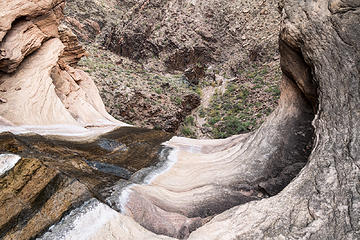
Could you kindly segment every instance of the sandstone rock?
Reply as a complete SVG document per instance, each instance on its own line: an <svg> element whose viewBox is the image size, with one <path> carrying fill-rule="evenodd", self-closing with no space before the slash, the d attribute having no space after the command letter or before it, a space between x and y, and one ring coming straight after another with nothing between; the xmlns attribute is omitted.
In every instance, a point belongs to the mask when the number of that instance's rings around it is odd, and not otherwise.
<svg viewBox="0 0 360 240"><path fill-rule="evenodd" d="M19 64L21 63L25 56L33 52L39 48L47 36L31 21L25 21L21 22L18 22L9 32L0 45L3 54L0 58L0 70L7 72L14 72Z"/></svg>
<svg viewBox="0 0 360 240"><path fill-rule="evenodd" d="M280 107L268 119L259 130L254 133L236 136L222 140L192 140L184 138L174 138L166 144L175 149L170 153L169 160L174 162L172 166L142 185L138 184L129 187L125 214L131 216L144 227L159 234L163 234L174 237L186 237L200 225L206 223L208 217L216 215L231 207L255 200L275 195L282 190L305 164L309 151L312 136L311 121L313 117L311 106L307 104L300 91L290 83L284 83ZM160 219L167 218L167 225L160 225ZM187 217L185 225L183 219L173 213ZM286 136L282 135L283 129L290 130ZM137 210L139 205L146 206L141 212ZM183 227L175 230L178 224ZM211 229L210 231L218 232L218 229ZM295 100L289 104L289 99ZM201 221L195 217L202 217ZM273 121L279 125L274 126ZM301 132L305 135L296 134Z"/></svg>
<svg viewBox="0 0 360 240"><path fill-rule="evenodd" d="M62 4L54 9L50 9L42 15L31 19L32 20L19 20L13 23L13 25L11 29L0 43L1 54L0 59L0 70L7 72L14 72L19 64L21 63L25 56L30 54L39 48L44 41L52 37L58 37L58 29L57 29L59 22L62 17ZM41 13L40 9L35 8L33 14L40 15ZM17 14L24 14L23 11ZM11 12L9 11L5 13Z"/></svg>
<svg viewBox="0 0 360 240"><path fill-rule="evenodd" d="M3 126L14 126L14 124L0 116L0 125Z"/></svg>
<svg viewBox="0 0 360 240"><path fill-rule="evenodd" d="M358 105L360 101L359 84L359 36L360 4L355 1L336 0L305 2L294 0L284 0L279 3L284 18L280 37L282 65L283 74L282 91L278 108L257 131L220 140L195 140L184 138L174 138L160 146L169 136L163 132L133 128L122 128L89 140L77 140L56 132L52 136L0 134L0 149L23 157L0 177L0 237L4 239L55 239L59 238L78 239L162 239L185 238L197 240L210 239L359 239L360 201L359 187L360 119ZM0 105L0 115L16 124L46 124L56 122L79 125L78 121L91 122L102 112L95 94L89 93L95 102L87 99L88 89L94 89L83 73L58 60L64 46L57 38L46 41L33 55L27 57L14 74L1 74L0 87L8 90L3 95L9 98L9 103ZM22 93L12 90L19 85L23 87ZM75 104L82 104L89 112L77 108ZM63 106L68 101L70 112ZM122 171L124 176L113 174ZM198 1L190 1L193 6ZM11 103L13 108L5 108ZM143 6L151 3L146 0ZM77 122L74 117L79 114Z"/></svg>
<svg viewBox="0 0 360 240"><path fill-rule="evenodd" d="M64 107L55 92L55 88L49 75L51 70L55 65L59 56L63 49L63 45L59 39L52 39L44 43L40 49L34 54L24 60L20 68L13 74L1 74L0 77L1 86L9 90L2 95L7 98L11 104L5 104L0 107L0 114L1 116L18 125L25 124L43 125L50 124L77 124L75 120ZM24 90L20 92L13 89L20 85Z"/></svg>
<svg viewBox="0 0 360 240"><path fill-rule="evenodd" d="M60 35L57 27L62 17L63 1L41 1L33 2L23 1L22 5L17 1L13 1L7 6L3 6L1 18L7 17L8 22L3 21L1 27L8 32L0 43L1 54L0 59L0 69L6 73L0 73L0 81L1 89L6 89L2 95L3 103L8 103L1 106L0 111L3 118L17 125L26 124L42 125L53 124L69 124L87 126L94 126L100 124L116 124L120 123L107 113L94 83L84 72L74 69L67 65L75 65L86 52L78 43L76 36L64 26L60 28ZM20 17L25 16L14 22L11 29L7 26L12 23L11 19ZM23 9L24 5L28 8Z"/></svg>
<svg viewBox="0 0 360 240"><path fill-rule="evenodd" d="M2 74L0 77L1 87L10 90L2 95L12 104L5 104L0 107L1 116L14 123L19 125L24 124L44 125L51 124L70 124L86 126L91 125L118 123L117 121L107 113L96 88L91 79L83 72L66 66L66 71L60 74L63 70L54 71L51 75L51 70L55 67L64 47L60 40L55 38L45 42L37 52L24 60L22 64L14 74ZM22 91L14 90L21 85Z"/></svg>
<svg viewBox="0 0 360 240"><path fill-rule="evenodd" d="M47 240L52 240L57 239L59 233L66 231L68 232L67 237L69 239L80 239L95 240L99 239L116 240L120 238L124 240L142 239L163 240L171 240L172 238L161 235L157 235L147 230L139 225L131 218L123 215L117 212L105 204L93 198L91 201L85 203L77 209L73 210L70 215L53 227L54 231L45 233L40 239ZM108 216L99 221L99 215ZM72 228L69 232L68 226L69 222Z"/></svg>
<svg viewBox="0 0 360 240"><path fill-rule="evenodd" d="M59 28L60 39L65 46L65 48L60 60L71 66L72 66L76 65L81 58L86 55L86 52L84 48L80 45L76 36L71 30L64 25L60 25Z"/></svg>
<svg viewBox="0 0 360 240"><path fill-rule="evenodd" d="M2 13L0 16L0 42L11 27L12 23L17 19L26 17L27 18L33 18L40 15L44 15L49 13L49 12L53 11L55 15L61 14L64 6L64 0L38 0L34 1L26 0L16 0L12 1L4 1L0 3L0 8Z"/></svg>
<svg viewBox="0 0 360 240"><path fill-rule="evenodd" d="M98 91L94 83L88 75L84 72L63 64L61 64L52 69L51 77L55 86L55 92L75 120L85 126L89 125L94 126L112 122L116 124L117 120L115 119L106 112L105 107L101 99Z"/></svg>
<svg viewBox="0 0 360 240"><path fill-rule="evenodd" d="M355 156L359 156L359 127L360 121L358 111L352 102L359 102L360 97L358 90L359 67L353 63L360 59L359 54L360 45L358 40L360 36L359 22L360 18L359 10L360 4L356 1L347 0L337 1L322 1L307 3L290 0L280 1L283 18L283 23L280 37L291 51L282 51L281 58L293 61L282 64L286 80L292 82L297 82L305 95L309 96L309 102L314 103L311 92L305 87L301 87L302 83L309 82L313 86L317 86L319 95L317 109L317 114L313 124L315 128L316 142L308 163L295 180L283 191L278 195L268 199L239 206L217 216L209 223L192 234L189 239L300 239L359 239L359 205L358 178L360 174L358 166L360 160ZM307 67L311 69L311 81L307 81L308 72ZM229 227L233 230L213 231L215 229L225 229ZM289 73L289 65L298 66L292 68ZM343 149L352 149L348 151Z"/></svg>

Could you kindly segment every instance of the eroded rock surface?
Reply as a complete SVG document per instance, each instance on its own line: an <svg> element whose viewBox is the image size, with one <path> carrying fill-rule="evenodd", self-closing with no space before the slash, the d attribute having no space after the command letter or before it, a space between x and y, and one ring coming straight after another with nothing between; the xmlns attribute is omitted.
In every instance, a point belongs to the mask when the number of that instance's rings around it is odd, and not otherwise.
<svg viewBox="0 0 360 240"><path fill-rule="evenodd" d="M64 5L64 0L52 1L40 1L35 2L31 1L12 1L8 3L1 3L0 7L3 14L0 17L1 22L0 31L0 70L7 72L14 72L16 68L22 61L25 57L40 47L43 42L49 38L58 36L58 31L57 27L61 18Z"/></svg>
<svg viewBox="0 0 360 240"><path fill-rule="evenodd" d="M280 17L276 1L255 1L251 0L231 1L212 0L207 2L190 0L180 1L169 0L153 1L141 1L133 0L125 1L69 0L65 9L65 22L86 45L90 55L81 61L81 65L92 77L98 86L107 109L112 116L137 126L159 128L185 136L199 138L222 138L231 135L226 129L233 119L239 119L246 124L236 127L233 134L238 134L256 129L275 108L279 97L279 84L282 76L279 65L278 36ZM184 97L192 92L201 96L201 105L186 114L193 123L189 124L181 108ZM244 89L235 89L230 86L232 92L224 94L227 87L232 84L241 85ZM233 93L240 95L242 90L246 93L244 99L228 97ZM217 98L225 99L227 106L221 106L217 102ZM213 100L214 104L206 104L207 100Z"/></svg>
<svg viewBox="0 0 360 240"><path fill-rule="evenodd" d="M283 71L282 91L278 108L257 131L220 140L194 140L183 138L171 138L165 132L126 127L104 134L85 137L80 134L66 135L86 124L94 123L99 115L105 118L96 98L86 99L90 94L86 87L93 89L89 81L84 81L83 73L58 60L64 47L60 40L56 38L44 42L39 49L25 59L13 74L1 73L0 85L9 87L0 93L7 96L0 106L2 127L15 133L4 132L0 133L0 161L2 172L0 178L0 237L7 239L164 239L185 238L197 240L202 239L360 239L359 191L360 117L359 112L360 38L360 4L354 1L337 0L304 2L293 0L285 0L280 3L283 19L280 37L281 66ZM53 109L45 104L55 106L66 123L74 125L65 134L58 128L45 127L41 135L27 132L16 133L21 128L10 125L26 124L27 116L31 124L48 124L58 120ZM31 83L39 89L41 111L31 112L25 101L30 94ZM14 101L20 108L5 108ZM41 82L51 89L43 93ZM72 103L82 104L83 109L76 108ZM20 91L30 92L13 98ZM48 59L45 64L37 59ZM38 107L38 101L34 101L34 108ZM41 133L39 125L34 130Z"/></svg>
<svg viewBox="0 0 360 240"><path fill-rule="evenodd" d="M359 211L359 167L360 117L356 103L360 102L359 85L359 40L360 32L358 23L360 19L360 4L355 1L317 1L303 2L286 0L281 2L283 21L280 39L288 46L283 46L291 51L282 51L282 58L292 60L283 65L284 78L296 82L310 102L314 102L312 97L313 89L309 92L307 87L300 87L304 83L312 79L312 85L317 87L318 98L317 113L314 123L316 138L316 142L308 164L300 173L298 177L283 191L275 197L237 207L217 216L209 223L190 235L190 239L327 239L356 239L360 237L359 224L360 220ZM307 68L311 69L312 78L305 77L309 74ZM291 72L286 66L294 66ZM231 231L225 230L230 226Z"/></svg>
<svg viewBox="0 0 360 240"><path fill-rule="evenodd" d="M78 207L94 197L102 201L111 193L107 189L118 183L119 180L127 180L135 172L145 167L155 165L158 160L157 155L162 148L159 144L171 137L163 132L129 128L120 129L93 140L70 142L62 138L43 137L38 135L31 135L19 137L9 133L0 134L0 150L9 154L0 154L0 211L1 215L0 226L0 238L5 239L29 239L41 234L48 228L65 216L70 209ZM106 206L116 216L120 214Z"/></svg>
<svg viewBox="0 0 360 240"><path fill-rule="evenodd" d="M59 23L63 16L62 12L64 5L64 1L44 1L30 2L12 1L7 5L1 6L1 19L5 19L1 28L4 34L0 43L1 52L0 63L0 79L1 99L0 111L1 115L6 121L16 125L43 125L66 124L84 126L95 126L101 124L121 124L107 113L94 83L84 72L69 66L75 64L85 53L84 49L78 45L75 35L70 30L63 27L58 30Z"/></svg>

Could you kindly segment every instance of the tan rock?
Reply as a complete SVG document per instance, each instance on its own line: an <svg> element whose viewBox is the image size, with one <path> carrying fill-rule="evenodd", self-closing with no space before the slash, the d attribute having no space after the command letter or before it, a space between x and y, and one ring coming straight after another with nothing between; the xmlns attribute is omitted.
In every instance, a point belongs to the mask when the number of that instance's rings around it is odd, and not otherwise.
<svg viewBox="0 0 360 240"><path fill-rule="evenodd" d="M13 126L14 124L0 116L0 125L3 126Z"/></svg>
<svg viewBox="0 0 360 240"><path fill-rule="evenodd" d="M44 166L38 159L23 159L11 169L9 173L0 179L0 213L2 217L0 219L0 228L8 230L3 239L30 239L38 234L51 223L58 221L64 212L71 208L73 204L81 199L88 191L85 186L76 181L69 179L55 170ZM11 222L14 218L19 217L22 213L27 211L34 211L34 215L29 219L20 217L19 220ZM51 196L46 196L50 194L51 192Z"/></svg>
<svg viewBox="0 0 360 240"><path fill-rule="evenodd" d="M0 70L7 72L11 72L15 71L17 66L21 63L25 56L31 53L40 47L42 43L46 36L33 22L29 21L21 21L14 26L8 33L3 42L1 42L0 47L2 51L2 55L0 57Z"/></svg>
<svg viewBox="0 0 360 240"><path fill-rule="evenodd" d="M41 125L52 124L73 124L78 125L71 115L67 111L60 100L55 93L55 89L50 76L50 71L55 65L61 52L64 47L59 39L51 39L45 43L35 54L25 59L25 60L14 74L4 74L0 76L1 87L9 90L1 95L9 100L9 104L0 105L0 115L6 119L18 125L25 124ZM19 86L24 90L20 91L11 90Z"/></svg>
<svg viewBox="0 0 360 240"><path fill-rule="evenodd" d="M22 61L24 57L30 54L39 48L44 41L52 37L58 37L58 26L59 22L62 17L62 14L58 13L57 14L58 10L51 10L45 14L37 17L31 20L25 21L26 20L19 21L14 24L0 44L1 53L0 58L0 70L7 72L14 72L17 67Z"/></svg>
<svg viewBox="0 0 360 240"><path fill-rule="evenodd" d="M78 62L86 53L85 49L80 45L76 36L69 28L64 25L60 25L59 27L60 39L65 46L64 52L63 53L61 57L61 60L67 64L73 66L78 63Z"/></svg>
<svg viewBox="0 0 360 240"><path fill-rule="evenodd" d="M27 58L17 70L14 75L4 74L0 76L1 88L10 89L1 96L11 104L3 104L0 108L0 115L6 119L18 125L27 124L37 125L60 124L69 124L86 126L91 125L111 124L120 123L107 113L94 83L83 71L77 70L62 63L62 68L57 63L58 59L62 52L65 46L57 38L46 41L35 54ZM14 90L21 85L22 92Z"/></svg>
<svg viewBox="0 0 360 240"><path fill-rule="evenodd" d="M6 34L6 33L11 27L12 23L17 19L24 17L31 18L48 13L50 10L54 9L57 16L61 12L64 5L64 0L14 0L10 1L1 1L0 4L0 42Z"/></svg>
<svg viewBox="0 0 360 240"><path fill-rule="evenodd" d="M100 125L105 123L106 124L119 122L106 112L105 108L98 91L95 85L89 76L81 70L75 69L69 66L61 64L63 66L57 65L52 71L51 76L54 80L55 90L58 96L63 103L65 107L78 122L85 126L92 125Z"/></svg>

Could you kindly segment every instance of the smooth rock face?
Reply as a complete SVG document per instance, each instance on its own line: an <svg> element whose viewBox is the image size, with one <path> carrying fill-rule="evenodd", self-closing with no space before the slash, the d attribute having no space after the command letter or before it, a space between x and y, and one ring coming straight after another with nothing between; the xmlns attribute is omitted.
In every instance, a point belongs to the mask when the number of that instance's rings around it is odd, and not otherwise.
<svg viewBox="0 0 360 240"><path fill-rule="evenodd" d="M183 138L172 138L164 132L130 127L123 127L107 133L87 138L60 134L57 128L44 130L48 135L0 133L0 153L13 155L0 155L0 159L7 159L0 177L0 239L171 239L175 238L202 239L359 239L360 205L359 185L360 123L359 109L360 39L360 3L353 1L307 1L287 0L281 2L283 22L280 38L283 76L282 91L278 108L257 131L221 140L194 140ZM8 90L0 93L8 100L0 105L1 122L14 132L17 127L7 123L44 125L57 122L75 125L72 129L81 129L80 124L96 124L99 115L106 119L101 105L90 91L94 89L82 73L58 60L64 47L59 39L55 38L44 42L39 49L25 59L13 74L1 74L0 85ZM79 103L83 110L74 105ZM78 96L72 98L74 91ZM313 146L314 132L316 138Z"/></svg>
<svg viewBox="0 0 360 240"><path fill-rule="evenodd" d="M8 4L0 3L0 21L1 19L0 30L3 35L0 39L0 87L1 91L0 98L0 115L6 125L56 125L63 124L83 126L116 125L125 125L115 119L107 113L94 83L83 71L69 66L75 64L85 53L84 49L77 43L77 39L70 29L63 27L58 30L59 23L63 16L62 12L64 5L64 1L60 0L53 1L12 1Z"/></svg>
<svg viewBox="0 0 360 240"><path fill-rule="evenodd" d="M2 136L0 148L23 156L24 164L32 158L31 166L44 166L45 176L56 178L57 173L70 179L76 179L75 183L85 188L81 191L64 183L64 192L75 190L83 195L72 194L66 205L59 205L56 211L51 211L52 219L35 219L26 224L11 221L24 211L20 206L4 223L5 240L14 236L25 239L35 236L46 239L75 239L79 237L85 239L141 239L147 236L151 239L167 239L163 235L179 238L186 238L198 228L210 221L212 217L236 205L268 197L279 192L295 175L306 162L312 135L310 124L313 115L311 107L306 103L300 93L293 85L289 84L284 87L281 107L257 133L242 135L223 140L204 141L175 138L165 143L169 150L159 148L159 144L169 138L161 132L131 128L124 128L102 135L91 141L66 141L66 137L16 136L7 133ZM42 206L53 203L47 201L37 208L31 208L33 212L44 211ZM31 231L25 232L36 221L44 222ZM15 168L6 176L23 176ZM281 136L283 129L291 129L286 137ZM289 99L295 99L294 104L286 104ZM88 229L88 221L93 222L93 228ZM55 182L51 178L42 182ZM5 204L12 204L12 200L6 200ZM55 226L48 229L54 222L58 222ZM272 148L280 143L282 147ZM271 125L275 121L278 125ZM4 188L5 193L9 188Z"/></svg>
<svg viewBox="0 0 360 240"><path fill-rule="evenodd" d="M359 206L360 200L359 187L360 123L358 104L360 100L359 83L360 69L359 65L360 55L360 31L359 27L360 15L360 2L351 0L309 1L286 0L281 2L283 21L280 37L286 51L282 51L282 58L294 61L282 66L286 79L298 83L305 95L309 96L306 88L301 88L301 76L295 73L305 66L301 62L306 63L311 70L312 80L312 85L317 87L318 99L317 114L313 123L315 128L316 142L308 163L295 180L278 195L268 199L239 206L217 216L210 222L190 235L190 239L360 239L360 224ZM298 66L289 72L291 65ZM287 54L296 55L291 59ZM306 76L308 72L302 72L302 76ZM298 56L303 56L300 62ZM313 100L309 97L309 103Z"/></svg>
<svg viewBox="0 0 360 240"><path fill-rule="evenodd" d="M50 75L50 71L57 64L58 57L63 49L63 45L59 39L51 39L45 43L36 53L25 60L17 71L13 74L1 74L0 79L1 87L6 89L7 91L1 94L9 101L5 104L1 104L0 109L0 115L17 125L28 124L35 125L58 124L70 124L77 125L76 121L66 109L56 94L55 87L52 83L53 81ZM21 86L22 90L16 92L15 88Z"/></svg>
<svg viewBox="0 0 360 240"><path fill-rule="evenodd" d="M114 118L107 114L96 87L92 81L84 72L72 68L63 63L61 69L57 62L64 48L64 46L59 39L56 38L46 41L39 50L25 60L14 74L0 74L0 87L7 90L2 95L3 98L8 99L6 103L0 105L0 114L9 121L17 125L29 124L34 125L64 124L81 125L81 126L119 123ZM17 90L19 86L21 89Z"/></svg>
<svg viewBox="0 0 360 240"><path fill-rule="evenodd" d="M124 240L143 239L156 239L161 240L172 239L165 236L160 236L148 231L137 224L134 220L119 213L112 209L108 206L100 202L95 199L91 199L78 208L74 210L60 222L53 227L51 232L48 232L38 239L49 240L58 240L62 239L73 240L92 240L100 239L115 240L120 238Z"/></svg>
<svg viewBox="0 0 360 240"><path fill-rule="evenodd" d="M170 154L168 158L173 164L169 168L164 170L143 185L137 184L130 187L123 213L132 217L144 227L154 232L178 238L186 238L193 231L208 221L214 216L234 206L276 195L286 186L305 164L310 153L312 134L311 121L313 117L311 108L302 97L300 92L291 83L283 84L283 96L282 96L279 109L273 113L260 129L252 134L242 135L224 140L213 141L190 140L183 138L174 138L165 144L175 149ZM290 99L294 100L292 104L286 103ZM282 135L285 130L288 131L286 136Z"/></svg>

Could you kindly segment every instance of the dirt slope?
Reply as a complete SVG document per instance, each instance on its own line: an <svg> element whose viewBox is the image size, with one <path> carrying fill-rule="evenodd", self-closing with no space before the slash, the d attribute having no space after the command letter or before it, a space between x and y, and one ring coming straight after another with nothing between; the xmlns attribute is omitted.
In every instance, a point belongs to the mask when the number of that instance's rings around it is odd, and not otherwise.
<svg viewBox="0 0 360 240"><path fill-rule="evenodd" d="M280 20L276 1L221 1L217 0L205 1L185 1L167 0L145 1L130 1L73 0L68 2L65 11L67 25L71 27L80 39L88 45L89 56L80 62L85 70L95 79L108 110L113 116L136 125L160 128L170 131L177 131L183 135L193 137L209 137L222 138L230 135L255 129L274 108L279 96L278 83L280 79L278 44L278 33ZM201 98L200 108L197 99L198 94ZM187 99L193 99L191 103L187 103ZM190 110L192 114L186 118Z"/></svg>

